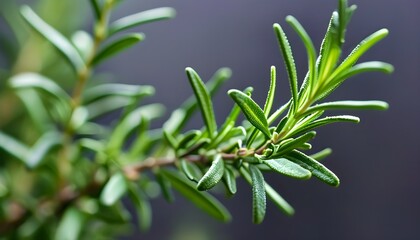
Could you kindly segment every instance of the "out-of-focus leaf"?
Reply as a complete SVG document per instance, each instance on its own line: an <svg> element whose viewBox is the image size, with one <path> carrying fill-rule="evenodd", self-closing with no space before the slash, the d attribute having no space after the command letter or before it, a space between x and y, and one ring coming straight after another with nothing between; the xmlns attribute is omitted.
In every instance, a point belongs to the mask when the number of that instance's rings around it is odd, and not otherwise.
<svg viewBox="0 0 420 240"><path fill-rule="evenodd" d="M101 15L101 8L98 2L96 1L98 0L91 0L89 1L92 7L92 9L96 19L100 19Z"/></svg>
<svg viewBox="0 0 420 240"><path fill-rule="evenodd" d="M286 158L298 164L304 168L309 170L310 172L311 170L312 175L316 177L322 181L332 186L337 187L339 186L340 182L340 181L337 176L323 165L314 159L308 156L303 153L296 150L294 150L286 156Z"/></svg>
<svg viewBox="0 0 420 240"><path fill-rule="evenodd" d="M149 201L146 197L145 194L140 191L140 189L136 189L136 187L132 185L129 189L129 195L136 209L138 219L138 223L141 230L145 231L149 230L152 222L152 210Z"/></svg>
<svg viewBox="0 0 420 240"><path fill-rule="evenodd" d="M92 65L96 65L110 57L144 40L145 37L144 34L137 33L133 33L131 34L127 34L116 40L106 46L101 50L98 53L93 59L92 61Z"/></svg>
<svg viewBox="0 0 420 240"><path fill-rule="evenodd" d="M71 40L74 45L84 60L85 61L89 60L88 59L91 55L93 48L94 45L92 37L86 32L84 31L77 31L72 35Z"/></svg>
<svg viewBox="0 0 420 240"><path fill-rule="evenodd" d="M188 67L185 71L186 71L189 80L192 87L202 114L203 119L206 125L209 136L213 138L214 135L217 128L213 107L210 95L205 85L197 73L193 69Z"/></svg>
<svg viewBox="0 0 420 240"><path fill-rule="evenodd" d="M213 160L210 168L200 180L197 185L197 189L201 191L208 190L212 188L220 181L223 176L224 170L224 164L221 155L216 155Z"/></svg>
<svg viewBox="0 0 420 240"><path fill-rule="evenodd" d="M45 22L28 6L25 5L21 7L20 11L25 21L35 30L39 33L55 47L62 53L65 58L71 65L74 69L76 73L82 72L86 67L84 60L82 58L76 49L70 42L69 40L56 30L50 26Z"/></svg>
<svg viewBox="0 0 420 240"><path fill-rule="evenodd" d="M162 169L161 171L164 176L171 181L173 187L178 191L185 197L193 203L198 207L220 221L227 222L231 220L231 216L227 209L215 198L208 193L204 192L197 191L195 186L189 181L185 177L181 176L176 172Z"/></svg>
<svg viewBox="0 0 420 240"><path fill-rule="evenodd" d="M229 90L228 93L241 109L247 119L252 125L258 129L269 139L271 135L268 128L268 123L263 111L249 96L238 90Z"/></svg>
<svg viewBox="0 0 420 240"><path fill-rule="evenodd" d="M117 150L121 148L125 140L132 131L141 124L142 117L150 120L159 117L163 114L164 110L163 106L159 104L151 104L144 106L140 107L135 110L127 115L115 128L110 138L108 145L110 149Z"/></svg>
<svg viewBox="0 0 420 240"><path fill-rule="evenodd" d="M322 161L325 158L331 154L332 154L332 150L331 148L327 148L323 150L314 154L310 155L310 157L318 161Z"/></svg>
<svg viewBox="0 0 420 240"><path fill-rule="evenodd" d="M173 193L171 188L171 184L168 179L165 178L160 171L156 171L156 179L161 189L163 196L168 202L172 203L174 200L174 198Z"/></svg>
<svg viewBox="0 0 420 240"><path fill-rule="evenodd" d="M286 215L291 216L294 214L294 210L292 206L283 199L271 186L266 183L265 184L265 190L268 198L274 202L278 208L286 214Z"/></svg>
<svg viewBox="0 0 420 240"><path fill-rule="evenodd" d="M26 164L26 156L27 156L29 152L29 148L23 143L22 143L16 139L1 132L0 133L0 147L1 149L17 159Z"/></svg>
<svg viewBox="0 0 420 240"><path fill-rule="evenodd" d="M15 93L19 96L19 97L23 103L34 124L40 132L45 132L50 130L54 128L54 127L46 109L40 97L34 89L28 89L21 89Z"/></svg>
<svg viewBox="0 0 420 240"><path fill-rule="evenodd" d="M58 146L61 145L62 140L62 136L59 134L55 132L47 132L39 138L35 144L27 155L25 162L29 168L35 168L41 164L43 160L47 157L48 153Z"/></svg>
<svg viewBox="0 0 420 240"><path fill-rule="evenodd" d="M55 235L54 239L57 240L75 240L79 239L79 237L85 223L85 218L84 214L80 212L80 211L73 207L67 209L58 225Z"/></svg>
<svg viewBox="0 0 420 240"><path fill-rule="evenodd" d="M106 206L109 206L114 204L126 193L127 189L127 184L125 179L122 173L118 172L112 176L108 181L105 186L100 195L100 202Z"/></svg>
<svg viewBox="0 0 420 240"><path fill-rule="evenodd" d="M84 104L88 104L103 98L114 96L118 96L125 97L131 99L138 99L144 97L153 95L155 92L154 86L144 85L132 85L128 84L110 83L102 84L89 88L84 92L83 97Z"/></svg>
<svg viewBox="0 0 420 240"><path fill-rule="evenodd" d="M149 10L144 11L124 17L117 20L110 25L108 33L109 36L121 31L127 29L144 24L161 20L170 19L175 17L176 12L173 8L167 7L160 7L162 8L157 8Z"/></svg>

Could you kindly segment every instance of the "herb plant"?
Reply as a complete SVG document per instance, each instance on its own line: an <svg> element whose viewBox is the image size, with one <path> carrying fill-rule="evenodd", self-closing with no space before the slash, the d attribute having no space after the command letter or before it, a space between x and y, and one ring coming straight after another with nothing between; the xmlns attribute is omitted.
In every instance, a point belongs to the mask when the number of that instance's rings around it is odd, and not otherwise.
<svg viewBox="0 0 420 240"><path fill-rule="evenodd" d="M329 148L311 155L305 152L311 148L310 142L315 136L318 127L338 122L358 123L360 118L349 115L326 115L329 111L339 109L364 109L385 110L389 106L383 101L323 101L346 80L357 74L373 71L392 73L392 65L377 61L357 63L360 57L389 33L384 28L365 38L345 59L341 57L347 26L356 7L348 5L346 0L339 0L338 10L333 13L318 54L307 32L293 16L287 16L286 21L300 38L306 48L308 59L308 71L300 84L291 48L283 28L277 23L273 27L287 71L291 97L282 105L274 101L276 90L276 66L270 68L270 85L264 105L260 105L252 99L253 87L242 90L233 89L228 91L233 107L223 124L217 125L211 97L232 74L228 68L219 69L208 82L204 83L197 72L188 67L184 71L195 94L173 112L161 128L151 129L151 121L164 116L164 107L159 104L141 105L142 99L154 93L154 87L100 82L94 79L94 68L104 61L144 40L144 34L120 32L142 24L172 18L176 14L172 8L159 8L138 13L110 22L108 18L120 0L90 0L94 17L93 33L78 31L69 39L42 19L29 6L21 6L20 13L24 23L56 49L71 68L74 77L70 91L64 85L37 72L8 71L4 74L8 79L3 91L21 101L15 105L27 109L18 116L27 120L16 123L11 130L3 123L0 135L0 153L2 160L0 174L0 233L8 237L23 238L40 236L58 239L73 239L112 236L120 231L120 223L130 223L130 214L121 200L126 197L136 207L140 228L146 231L151 225L150 187L157 183L164 198L170 202L174 200L173 189L211 216L222 221L229 221L231 216L226 208L207 191L222 184L228 194L236 194L236 178L244 178L252 188L252 221L258 224L263 221L266 211L266 198L271 199L286 215L293 215L294 209L264 179L265 172L276 172L292 178L304 180L314 177L336 188L340 183L338 177L320 162L332 152ZM204 124L203 128L184 131L187 122L196 111L200 111ZM104 124L97 120L112 113L118 116L112 124ZM245 121L237 120L243 114Z"/></svg>

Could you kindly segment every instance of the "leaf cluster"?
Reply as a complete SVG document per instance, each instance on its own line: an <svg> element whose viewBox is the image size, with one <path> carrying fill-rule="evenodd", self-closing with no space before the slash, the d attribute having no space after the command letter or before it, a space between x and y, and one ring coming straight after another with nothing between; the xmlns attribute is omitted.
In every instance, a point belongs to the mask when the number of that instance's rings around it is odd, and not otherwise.
<svg viewBox="0 0 420 240"><path fill-rule="evenodd" d="M11 237L26 237L48 232L49 236L59 239L64 235L73 240L91 234L116 234L131 221L131 215L121 200L127 197L135 208L140 228L146 230L150 227L152 216L150 201L160 193L169 203L174 201L173 189L214 218L225 222L231 219L230 212L208 191L219 185L224 185L227 195L234 195L238 190L236 180L242 177L252 188L252 220L258 224L264 220L267 197L286 215L293 215L294 209L265 181L265 173L272 172L300 180L307 180L313 177L336 188L340 183L339 178L320 161L332 153L329 148L313 154L307 153L319 127L339 122L359 123L359 118L351 115L329 115L329 111L361 109L386 110L388 104L379 100L355 101L351 100L324 102L327 97L346 80L357 74L373 71L391 73L393 69L390 64L377 61L358 63L360 57L389 33L386 29L381 29L361 41L347 57L341 57L347 26L356 7L348 5L346 0L339 0L338 10L333 13L319 51L315 50L313 43L301 24L292 16L287 16L286 21L300 38L307 52L308 70L304 78L299 82L291 45L283 28L277 23L273 27L287 71L291 97L282 104L275 103L276 85L276 66L270 68L270 84L265 102L262 108L252 97L253 87L242 90L232 89L227 92L232 99L232 110L223 123L218 125L211 97L232 74L228 68L219 69L206 84L196 71L188 66L185 71L194 95L173 111L161 128L151 128L151 122L164 116L164 107L160 104L142 104L142 99L154 94L154 87L112 83L85 84L93 81L94 69L100 63L144 40L144 34L130 31L143 24L175 17L172 8L159 8L136 13L111 22L110 14L120 0L90 0L94 18L93 33L77 31L69 38L46 22L27 6L20 7L20 14L27 25L60 53L76 75L71 94L54 80L36 72L20 72L11 74L7 87L21 102L33 130L31 136L27 137L7 131L0 131L0 151L7 160L7 171L0 172L0 208L5 209L15 205L21 214L0 211L0 231ZM203 128L184 130L188 121L197 110L203 118ZM30 185L17 188L15 181L17 176L24 176ZM118 116L109 126L97 120L109 115ZM93 227L99 231L85 231ZM243 114L245 121L237 120Z"/></svg>

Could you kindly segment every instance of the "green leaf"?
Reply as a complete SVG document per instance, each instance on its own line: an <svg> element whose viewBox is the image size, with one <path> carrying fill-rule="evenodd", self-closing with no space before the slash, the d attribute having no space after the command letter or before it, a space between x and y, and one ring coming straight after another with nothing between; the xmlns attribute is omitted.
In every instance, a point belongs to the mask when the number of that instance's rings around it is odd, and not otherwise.
<svg viewBox="0 0 420 240"><path fill-rule="evenodd" d="M335 83L340 83L349 78L355 75L366 72L382 72L387 74L391 74L394 70L394 67L390 64L384 62L378 61L371 61L362 63L353 66L338 76L337 77L337 78L332 81Z"/></svg>
<svg viewBox="0 0 420 240"><path fill-rule="evenodd" d="M84 214L74 207L71 207L66 210L59 223L57 227L57 228L54 239L57 240L75 240L79 239L80 234L84 226L86 218L85 218Z"/></svg>
<svg viewBox="0 0 420 240"><path fill-rule="evenodd" d="M311 90L314 85L314 83L316 76L316 51L311 39L305 30L298 21L297 19L296 19L292 16L287 16L285 20L289 23L299 36L304 44L305 47L307 52L308 57L309 75L309 85Z"/></svg>
<svg viewBox="0 0 420 240"><path fill-rule="evenodd" d="M92 9L96 19L100 19L101 17L101 9L97 1L98 0L91 0L89 1L92 7Z"/></svg>
<svg viewBox="0 0 420 240"><path fill-rule="evenodd" d="M36 90L28 88L29 89L21 89L15 92L21 100L25 107L32 121L37 129L40 133L45 132L51 130L55 127L50 116L49 115L46 108L41 99L41 95L37 94Z"/></svg>
<svg viewBox="0 0 420 240"><path fill-rule="evenodd" d="M291 102L290 101L288 102L287 103L283 105L272 114L271 115L268 119L268 124L270 124L271 125L274 121L280 117L283 112L289 108Z"/></svg>
<svg viewBox="0 0 420 240"><path fill-rule="evenodd" d="M291 48L286 36L286 35L283 30L279 24L274 24L273 27L275 33L281 50L288 74L289 78L289 82L291 90L293 104L293 108L296 110L298 106L298 82L296 68Z"/></svg>
<svg viewBox="0 0 420 240"><path fill-rule="evenodd" d="M65 58L71 65L74 69L76 73L81 72L85 70L86 66L84 61L76 49L69 41L69 40L56 30L46 23L28 6L25 5L21 7L20 12L26 22L35 30L40 34L62 53Z"/></svg>
<svg viewBox="0 0 420 240"><path fill-rule="evenodd" d="M276 70L275 66L271 66L270 82L270 86L269 90L264 107L264 113L266 117L267 118L268 118L271 111L274 99L276 86Z"/></svg>
<svg viewBox="0 0 420 240"><path fill-rule="evenodd" d="M129 196L130 198L133 203L137 213L138 221L139 226L142 231L146 231L150 229L152 221L152 213L151 206L148 199L147 198L144 193L131 184L130 183L129 192L128 190Z"/></svg>
<svg viewBox="0 0 420 240"><path fill-rule="evenodd" d="M307 133L306 133L292 140L280 145L279 149L270 157L274 158L282 156L287 153L296 148L301 146L308 141L312 139L316 136L316 132L312 131Z"/></svg>
<svg viewBox="0 0 420 240"><path fill-rule="evenodd" d="M182 195L188 199L198 207L213 217L221 221L226 222L231 221L231 216L227 209L215 198L206 192L201 192L197 191L195 186L189 181L185 177L181 176L175 171L170 171L162 169L161 171L163 175L171 181L173 187L179 191Z"/></svg>
<svg viewBox="0 0 420 240"><path fill-rule="evenodd" d="M364 53L381 40L386 37L389 33L387 29L381 29L366 38L357 45L349 55L337 68L331 76L330 78L332 79L343 71L351 67Z"/></svg>
<svg viewBox="0 0 420 240"><path fill-rule="evenodd" d="M180 139L177 149L186 149L188 148L196 142L202 133L202 132L197 130L193 130L188 132Z"/></svg>
<svg viewBox="0 0 420 240"><path fill-rule="evenodd" d="M35 168L41 164L42 162L53 149L58 146L61 145L61 141L62 137L61 135L55 132L48 132L46 133L45 133L37 140L35 144L27 155L25 162L29 168Z"/></svg>
<svg viewBox="0 0 420 240"><path fill-rule="evenodd" d="M71 108L69 107L70 97L60 86L50 79L36 73L23 73L14 76L9 80L9 84L12 88L17 89L29 89L27 88L33 89L40 90L45 93L46 93L56 99L67 112Z"/></svg>
<svg viewBox="0 0 420 240"><path fill-rule="evenodd" d="M320 119L314 121L307 124L307 125L300 127L295 130L292 130L290 134L288 134L289 136L301 134L319 127L329 124L341 122L346 122L359 123L360 121L361 120L357 117L348 115L342 115L338 116L330 116ZM317 112L313 113L316 114L316 113Z"/></svg>
<svg viewBox="0 0 420 240"><path fill-rule="evenodd" d="M159 104L152 104L140 107L135 110L127 115L115 128L110 138L108 146L110 149L118 151L122 147L125 140L133 130L137 128L141 123L143 118L150 120L154 119L161 116L163 114L164 110L163 106Z"/></svg>
<svg viewBox="0 0 420 240"><path fill-rule="evenodd" d="M263 163L268 166L273 170L284 175L294 178L299 179L309 179L311 176L311 172L303 168L299 165L284 158L280 158L278 159L264 160Z"/></svg>
<svg viewBox="0 0 420 240"><path fill-rule="evenodd" d="M310 155L310 157L318 161L321 161L322 160L331 154L332 154L332 150L331 148L327 148L323 150L314 154Z"/></svg>
<svg viewBox="0 0 420 240"><path fill-rule="evenodd" d="M251 164L249 167L249 169L252 181L253 204L253 222L256 224L261 224L265 216L266 210L266 199L265 184L263 176L259 169L255 166Z"/></svg>
<svg viewBox="0 0 420 240"><path fill-rule="evenodd" d="M179 148L178 147L179 144L177 140L170 133L164 130L163 133L164 138L171 148L175 150Z"/></svg>
<svg viewBox="0 0 420 240"><path fill-rule="evenodd" d="M129 99L137 99L153 95L155 92L154 86L144 85L135 85L127 84L111 83L109 84L102 84L86 89L83 95L83 99L84 105L98 100L104 98L108 97L115 96L125 97Z"/></svg>
<svg viewBox="0 0 420 240"><path fill-rule="evenodd" d="M172 133L178 133L185 125L195 111L197 107L197 100L195 96L191 96L182 104L180 108L173 111L169 119L165 122L164 127L166 130ZM228 68L221 68L217 71L216 71L209 81L206 83L206 87L211 97L219 90L223 83L231 77L231 70Z"/></svg>
<svg viewBox="0 0 420 240"><path fill-rule="evenodd" d="M91 120L97 118L106 114L130 105L131 103L132 105L132 100L125 97L119 96L110 96L98 100L86 105L85 108L86 109L88 113L87 120Z"/></svg>
<svg viewBox="0 0 420 240"><path fill-rule="evenodd" d="M25 144L14 138L1 132L0 133L0 148L4 151L17 159L26 164L26 157L29 153L29 149Z"/></svg>
<svg viewBox="0 0 420 240"><path fill-rule="evenodd" d="M337 187L339 186L340 182L337 176L323 165L314 159L308 156L303 153L296 150L294 150L286 156L286 158L298 164L304 168L309 170L310 172L311 170L312 175L316 177L320 180L332 186Z"/></svg>
<svg viewBox="0 0 420 240"><path fill-rule="evenodd" d="M72 42L78 51L81 56L84 60L84 61L88 60L92 53L94 45L93 39L92 38L87 32L83 31L77 31L72 35L71 40Z"/></svg>
<svg viewBox="0 0 420 240"><path fill-rule="evenodd" d="M197 185L197 189L200 191L208 190L212 188L220 181L223 176L224 168L224 164L221 155L216 155L213 160L210 168L200 180Z"/></svg>
<svg viewBox="0 0 420 240"><path fill-rule="evenodd" d="M174 199L173 193L171 188L171 184L168 179L166 179L160 171L156 171L156 175L155 173L156 179L161 189L162 194L165 199L166 200L170 203L171 203L175 200Z"/></svg>
<svg viewBox="0 0 420 240"><path fill-rule="evenodd" d="M217 127L216 121L215 119L213 107L209 93L206 88L203 82L197 73L193 69L188 67L185 71L186 71L189 80L192 87L197 100L199 106L210 137L213 138Z"/></svg>
<svg viewBox="0 0 420 240"><path fill-rule="evenodd" d="M110 25L108 33L109 36L121 31L127 29L140 25L152 22L168 19L174 18L177 12L173 8L165 7L160 7L162 8L157 8L141 12L124 17L117 20Z"/></svg>
<svg viewBox="0 0 420 240"><path fill-rule="evenodd" d="M278 194L271 186L266 183L265 184L265 190L268 198L273 201L278 208L287 215L290 216L294 215L294 211L293 207Z"/></svg>
<svg viewBox="0 0 420 240"><path fill-rule="evenodd" d="M116 40L106 46L96 55L92 61L92 65L96 65L108 58L138 43L139 42L143 41L145 37L144 34L137 33L133 33L131 34L127 34Z"/></svg>
<svg viewBox="0 0 420 240"><path fill-rule="evenodd" d="M249 96L242 92L241 91L232 89L228 91L229 96L236 102L241 109L247 119L252 125L258 129L269 139L271 135L270 132L268 128L268 123L263 111Z"/></svg>
<svg viewBox="0 0 420 240"><path fill-rule="evenodd" d="M294 209L277 193L270 185L265 182L264 181L264 186L266 194L268 197L270 199L275 203L277 207L287 215L290 216L294 214ZM244 168L240 168L240 172L241 174L248 183L252 185L252 181L251 178L249 174Z"/></svg>
<svg viewBox="0 0 420 240"><path fill-rule="evenodd" d="M340 0L338 9L339 15L338 37L338 39L342 45L345 41L345 34L347 26L353 14L357 7L354 5L353 5L349 7L348 6L347 0Z"/></svg>
<svg viewBox="0 0 420 240"><path fill-rule="evenodd" d="M233 169L227 166L225 166L224 174L223 175L223 179L229 193L233 195L234 194L237 192L236 179L236 177Z"/></svg>
<svg viewBox="0 0 420 240"><path fill-rule="evenodd" d="M180 165L181 169L188 179L197 183L199 182L199 181L203 176L201 171L195 164L191 163L184 159L181 159L180 161Z"/></svg>
<svg viewBox="0 0 420 240"><path fill-rule="evenodd" d="M100 195L100 202L106 206L110 206L113 205L126 193L127 189L127 184L125 178L122 173L118 172L117 172L109 179L105 186Z"/></svg>
<svg viewBox="0 0 420 240"><path fill-rule="evenodd" d="M373 100L371 101L352 101L348 100L350 101L342 101L328 102L315 105L309 108L306 112L307 113L315 112L318 111L322 110L341 109L355 109L364 110L362 109L371 110L386 110L388 109L388 105L386 102Z"/></svg>

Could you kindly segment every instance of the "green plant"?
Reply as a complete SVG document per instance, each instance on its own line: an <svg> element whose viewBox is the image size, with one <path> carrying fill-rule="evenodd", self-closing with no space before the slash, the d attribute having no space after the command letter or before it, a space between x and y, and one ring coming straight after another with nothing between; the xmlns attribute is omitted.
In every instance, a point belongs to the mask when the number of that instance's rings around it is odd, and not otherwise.
<svg viewBox="0 0 420 240"><path fill-rule="evenodd" d="M20 7L20 12L26 25L57 49L74 74L73 89L70 94L54 80L33 71L29 73L17 68L5 74L8 79L5 92L21 101L15 106L24 106L27 111L15 114L25 119L12 124L13 116L3 124L0 134L0 148L3 161L0 176L0 231L7 236L20 238L41 236L58 239L67 235L69 239L92 238L92 234L107 236L118 233L121 229L120 223L127 224L131 219L121 200L126 195L136 208L141 230L151 225L150 190L157 182L163 195L169 202L173 201L172 188L210 215L222 221L229 221L231 217L226 208L206 191L223 182L228 194L236 194L236 178L243 177L252 187L253 223L261 223L265 216L267 196L287 215L292 215L294 210L264 179L264 172L275 172L304 181L312 176L336 188L339 184L337 176L319 162L331 153L330 148L311 155L303 152L312 148L309 142L314 138L318 127L337 122L359 122L359 117L344 115L324 117L324 111L339 109L368 109L385 110L389 106L383 101L348 101L320 102L347 79L357 74L370 71L392 72L392 66L382 62L356 63L365 52L388 34L386 29L379 30L362 41L345 59L341 60L341 52L347 25L356 6L348 6L346 0L339 0L338 11L333 13L318 55L309 36L295 18L288 16L286 20L302 40L308 54L308 71L300 87L290 45L282 28L277 23L273 26L288 73L291 99L273 111L276 82L276 68L271 66L271 81L265 104L261 108L252 98L252 88L227 91L235 104L222 126L216 123L211 97L231 74L229 69L222 68L205 84L192 68L186 68L186 75L195 94L173 112L162 128L150 129L150 122L163 115L163 106L159 104L139 105L142 99L155 93L153 87L97 82L93 79L93 69L103 61L143 40L145 35L136 33L123 34L119 32L137 25L173 17L175 13L171 8L156 9L132 15L110 23L107 19L119 0L90 1L96 21L92 35L81 31L76 32L70 40L48 24L27 6ZM184 132L185 125L196 110L200 110L204 123L202 128ZM100 124L96 119L120 109L120 115L111 126ZM236 120L242 112L247 121L240 122ZM93 227L98 231L84 231Z"/></svg>

